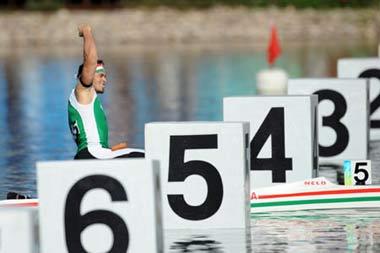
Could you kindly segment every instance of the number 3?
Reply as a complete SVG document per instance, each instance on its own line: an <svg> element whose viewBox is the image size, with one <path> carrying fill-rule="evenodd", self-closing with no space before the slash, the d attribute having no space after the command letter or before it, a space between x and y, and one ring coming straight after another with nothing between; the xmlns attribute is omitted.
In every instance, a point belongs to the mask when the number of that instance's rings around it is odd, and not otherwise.
<svg viewBox="0 0 380 253"><path fill-rule="evenodd" d="M332 114L328 116L323 117L322 121L322 125L330 127L336 132L337 137L335 143L332 145L327 147L325 146L319 145L319 152L320 156L329 157L334 156L339 154L345 150L348 144L349 140L349 133L347 128L340 120L345 114L347 110L347 104L345 98L339 93L332 90L326 89L324 90L320 90L314 93L318 95L319 103L324 100L330 100L334 105L334 110Z"/></svg>

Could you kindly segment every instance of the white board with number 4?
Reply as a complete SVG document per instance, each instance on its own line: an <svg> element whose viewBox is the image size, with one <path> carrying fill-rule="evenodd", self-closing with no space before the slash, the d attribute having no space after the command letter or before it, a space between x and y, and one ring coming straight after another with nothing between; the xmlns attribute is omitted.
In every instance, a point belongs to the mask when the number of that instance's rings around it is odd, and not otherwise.
<svg viewBox="0 0 380 253"><path fill-rule="evenodd" d="M246 121L250 122L250 145L251 151L250 155L251 165L251 189L255 189L281 183L288 183L308 179L316 176L318 167L318 159L316 122L317 96L302 96L264 96L242 97L225 97L223 103L224 121Z"/></svg>
<svg viewBox="0 0 380 253"><path fill-rule="evenodd" d="M354 58L338 59L338 67L337 74L338 78L369 78L370 90L370 140L380 140L380 58Z"/></svg>
<svg viewBox="0 0 380 253"><path fill-rule="evenodd" d="M157 164L147 160L135 159L98 160L50 162L37 162L41 251L43 253L88 252L163 252L163 244L160 207L160 200L159 173Z"/></svg>
<svg viewBox="0 0 380 253"><path fill-rule="evenodd" d="M363 79L333 78L323 78L319 79L311 78L290 79L288 83L288 94L313 94L318 95L319 104L318 105L318 118L319 126L318 130L319 146L319 154L321 162L339 162L340 165L343 160L350 159L366 159L368 152L368 138L369 134L368 125L369 104L368 97L368 85L367 80Z"/></svg>
<svg viewBox="0 0 380 253"><path fill-rule="evenodd" d="M248 148L247 143L249 132L248 123L202 122L160 122L145 124L145 154L147 158L159 161L161 170L164 229L199 229L222 228L248 228L250 223L249 212L249 191Z"/></svg>

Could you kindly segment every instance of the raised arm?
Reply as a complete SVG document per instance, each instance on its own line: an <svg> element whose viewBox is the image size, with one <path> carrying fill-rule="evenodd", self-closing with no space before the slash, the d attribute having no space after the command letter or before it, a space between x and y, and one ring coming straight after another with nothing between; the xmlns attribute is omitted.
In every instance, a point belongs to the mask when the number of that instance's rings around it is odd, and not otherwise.
<svg viewBox="0 0 380 253"><path fill-rule="evenodd" d="M92 34L91 27L88 25L82 25L78 27L79 36L83 38L83 67L81 73L79 74L78 81L76 88L76 95L79 102L86 104L91 102L94 91L93 90L92 84L96 69L97 61L98 57L96 48L95 41Z"/></svg>

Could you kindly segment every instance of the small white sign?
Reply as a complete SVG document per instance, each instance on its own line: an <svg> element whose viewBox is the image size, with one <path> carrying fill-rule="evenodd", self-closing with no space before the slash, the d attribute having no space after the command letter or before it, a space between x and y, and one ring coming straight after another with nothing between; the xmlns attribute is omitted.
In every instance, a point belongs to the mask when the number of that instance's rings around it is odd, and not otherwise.
<svg viewBox="0 0 380 253"><path fill-rule="evenodd" d="M370 140L380 140L380 58L354 58L338 59L338 68L337 72L338 78L369 78L370 90Z"/></svg>
<svg viewBox="0 0 380 253"><path fill-rule="evenodd" d="M37 163L41 249L41 253L87 252L163 252L163 244L161 218L161 206L158 165L148 160L135 159L97 160L76 161L44 162Z"/></svg>
<svg viewBox="0 0 380 253"><path fill-rule="evenodd" d="M246 144L249 136L249 128L248 123L237 122L233 123L217 122L160 122L145 124L145 154L147 158L159 161L161 173L164 222L164 229L199 229L222 228L245 228L250 226L249 209L249 168L247 156L249 148Z"/></svg>
<svg viewBox="0 0 380 253"><path fill-rule="evenodd" d="M371 160L346 160L343 167L344 173L344 184L348 186L357 185L368 185L372 184Z"/></svg>
<svg viewBox="0 0 380 253"><path fill-rule="evenodd" d="M281 183L289 183L311 178L317 176L318 162L318 149L316 125L317 105L317 96L304 95L302 96L264 96L242 97L230 97L224 98L224 121L246 121L250 122L250 145L251 151L250 155L251 163L251 189L270 186Z"/></svg>
<svg viewBox="0 0 380 253"><path fill-rule="evenodd" d="M0 208L0 253L38 253L38 219L37 208L26 208L22 207L8 208L2 207L4 208Z"/></svg>
<svg viewBox="0 0 380 253"><path fill-rule="evenodd" d="M369 134L368 123L369 119L368 82L364 79L346 79L331 78L317 79L305 78L303 79L290 79L288 85L288 94L314 94L318 95L319 104L318 105L318 115L319 128L318 130L320 162L324 163L335 162L340 162L347 159L367 159L368 153L368 142Z"/></svg>

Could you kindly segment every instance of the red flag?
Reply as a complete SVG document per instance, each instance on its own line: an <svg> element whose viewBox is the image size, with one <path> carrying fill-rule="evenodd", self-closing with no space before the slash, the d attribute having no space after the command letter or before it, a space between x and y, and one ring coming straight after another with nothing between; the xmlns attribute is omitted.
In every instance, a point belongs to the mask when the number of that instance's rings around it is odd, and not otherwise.
<svg viewBox="0 0 380 253"><path fill-rule="evenodd" d="M281 53L281 49L279 43L276 26L273 25L271 29L271 34L268 49L268 53L267 58L268 56L268 62L271 67L274 63L276 59L280 54Z"/></svg>

